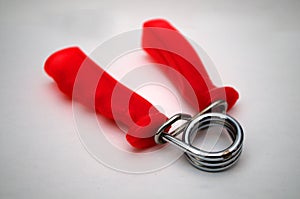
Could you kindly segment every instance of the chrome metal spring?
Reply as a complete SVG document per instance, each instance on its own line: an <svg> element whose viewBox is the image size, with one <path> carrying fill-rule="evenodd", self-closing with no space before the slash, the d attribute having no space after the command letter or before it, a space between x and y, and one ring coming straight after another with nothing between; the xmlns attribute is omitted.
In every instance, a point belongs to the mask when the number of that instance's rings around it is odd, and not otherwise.
<svg viewBox="0 0 300 199"><path fill-rule="evenodd" d="M212 172L222 171L234 165L237 161L242 151L243 141L244 137L242 128L236 120L230 116L223 113L219 113L209 112L214 108L224 106L224 101L218 101L203 111L192 118L192 117L186 114L177 114L172 117L163 125L161 127L156 134L155 139L156 143L162 144L168 142L178 147L184 151L186 157L191 164L195 167L202 170ZM225 149L217 152L205 151L196 147L192 145L193 137L194 139L195 134L202 130L209 128L213 126L219 126L225 128L229 134L232 140L232 144ZM178 120L187 120L187 122L178 128L174 132L168 133L163 131L170 126ZM182 133L182 140L175 137L181 133Z"/></svg>
<svg viewBox="0 0 300 199"><path fill-rule="evenodd" d="M207 171L221 171L226 169L230 167L235 164L239 157L242 151L242 147L243 135L242 129L238 123L230 116L218 113L207 113L201 116L200 116L191 122L183 133L183 141L187 144L192 146L191 137L200 130L202 130L216 125L220 126L224 126L228 132L231 138L233 143L227 148L221 151L215 152L207 152L200 149L195 151L187 150L185 154L189 162L194 166L199 169Z"/></svg>

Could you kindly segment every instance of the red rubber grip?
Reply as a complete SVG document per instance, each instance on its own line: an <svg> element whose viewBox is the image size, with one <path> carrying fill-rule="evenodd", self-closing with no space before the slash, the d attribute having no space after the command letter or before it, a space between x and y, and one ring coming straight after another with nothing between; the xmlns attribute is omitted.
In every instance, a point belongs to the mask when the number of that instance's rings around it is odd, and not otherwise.
<svg viewBox="0 0 300 199"><path fill-rule="evenodd" d="M95 108L96 111L104 116L117 122L120 122L127 126L129 130L126 137L129 143L136 148L146 148L156 145L152 136L157 128L167 120L167 117L160 113L152 104L142 97L114 79L94 62L89 58L77 47L73 47L58 51L50 56L45 63L45 70L56 82L60 90L68 96L91 108ZM72 90L79 72L80 81L77 78L76 92ZM114 89L117 89L117 98L112 98ZM95 78L99 79L98 84L94 86Z"/></svg>
<svg viewBox="0 0 300 199"><path fill-rule="evenodd" d="M162 19L153 19L155 20L150 20L144 23L143 28L142 47L156 62L170 67L174 69L182 75L181 77L178 76L174 76L174 74L164 70L165 73L176 86L179 90L184 98L197 110L200 111L216 100L225 100L228 104L228 109L232 108L238 99L239 97L238 93L233 87L216 87L210 79L202 62L196 52L187 40L168 22ZM183 78L188 81L190 85L185 84L186 81L181 81L181 78ZM192 93L188 86L192 86L193 91ZM192 100L194 95L196 95L197 100Z"/></svg>

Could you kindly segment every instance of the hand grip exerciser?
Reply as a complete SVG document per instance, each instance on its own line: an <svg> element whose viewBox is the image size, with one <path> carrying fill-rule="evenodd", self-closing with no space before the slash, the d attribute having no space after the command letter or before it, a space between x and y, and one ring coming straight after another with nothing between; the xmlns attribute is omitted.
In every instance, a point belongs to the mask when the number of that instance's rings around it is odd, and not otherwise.
<svg viewBox="0 0 300 199"><path fill-rule="evenodd" d="M168 66L180 73L185 80L189 83L197 99L196 102L191 100L191 94L185 82L163 70L164 74L168 77L177 88L187 102L191 104L199 113L193 117L187 114L179 113L174 116L169 118L160 112L150 102L115 79L94 62L77 47L67 48L56 52L49 57L45 63L45 70L47 74L53 78L62 92L90 108L94 108L96 112L115 122L120 122L127 127L126 139L134 148L143 149L168 142L176 146L185 151L186 156L190 163L197 168L207 171L221 171L230 167L237 161L242 151L243 135L243 130L237 121L224 113L234 105L238 98L238 94L236 90L230 87L216 87L210 79L201 60L193 48L185 38L171 25L167 21L160 19L146 21L143 27L142 46L149 56L151 56L155 62ZM232 140L232 144L224 150L216 152L212 152L204 151L192 145L192 137L200 130L208 128L217 125L223 127L227 130ZM83 65L85 69L81 77L82 83L76 95L72 95L77 76ZM184 124L172 132L168 132L171 126L178 120L187 120ZM92 89L89 79L99 78L96 88ZM117 87L118 100L114 100L112 96ZM182 133L182 140L175 137Z"/></svg>

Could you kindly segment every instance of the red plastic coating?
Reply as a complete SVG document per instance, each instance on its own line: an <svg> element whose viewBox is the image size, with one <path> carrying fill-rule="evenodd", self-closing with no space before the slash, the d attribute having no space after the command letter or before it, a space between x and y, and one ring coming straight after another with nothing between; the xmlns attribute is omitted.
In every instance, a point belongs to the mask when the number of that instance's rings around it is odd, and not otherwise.
<svg viewBox="0 0 300 199"><path fill-rule="evenodd" d="M133 147L141 149L150 147L156 145L152 136L157 128L167 120L167 117L162 114L150 103L142 97L117 81L89 58L77 47L72 47L58 51L50 56L45 63L45 70L56 82L60 90L68 96L89 107L92 108L94 107L96 111L107 118L114 120L112 121L120 122L127 126L129 130L127 133L126 137L128 141ZM73 89L79 70L80 72L80 79L76 88L76 94L73 93ZM115 88L117 91L117 98L113 99L112 96ZM99 81L95 88L94 83L95 78L100 80ZM127 98L129 101L129 108L128 105Z"/></svg>
<svg viewBox="0 0 300 199"><path fill-rule="evenodd" d="M179 72L183 77L174 76L174 73L168 73L168 71L164 71L165 73L177 87L185 99L198 111L202 110L214 101L222 99L228 102L228 109L232 108L239 97L238 92L231 87L221 87L219 88L214 85L210 79L202 62L196 52L187 40L167 21L162 19L153 19L155 20L150 20L144 23L143 28L142 46L145 51L158 63L169 66ZM183 78L188 81L190 85L188 85L179 78ZM192 100L194 95L196 95L197 100ZM187 87L192 86L193 92Z"/></svg>
<svg viewBox="0 0 300 199"><path fill-rule="evenodd" d="M94 108L99 113L115 122L120 122L128 127L126 138L129 143L135 148L142 149L156 145L153 138L155 132L168 118L158 111L151 103L116 80L107 73L89 58L77 47L73 47L58 51L51 55L47 60L45 64L45 70L56 82L60 90L68 96L91 108ZM238 99L238 93L231 87L218 88L213 85L201 61L195 51L180 33L165 20L152 20L145 23L144 26L142 45L146 52L157 62L171 67L183 75L183 76L190 84L197 98L197 102L191 101L191 94L184 83L170 74L166 73L178 88L187 101L193 105L197 110L201 110L215 100L222 99L227 100L230 109ZM172 30L170 34L160 30L167 30ZM97 79L97 85L93 84ZM112 97L116 94L117 98ZM73 88L76 83L76 89Z"/></svg>

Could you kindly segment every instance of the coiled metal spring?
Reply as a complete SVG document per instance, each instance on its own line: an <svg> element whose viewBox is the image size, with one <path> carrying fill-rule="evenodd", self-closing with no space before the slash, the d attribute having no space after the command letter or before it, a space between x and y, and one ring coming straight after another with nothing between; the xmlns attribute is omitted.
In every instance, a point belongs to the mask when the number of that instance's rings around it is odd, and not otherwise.
<svg viewBox="0 0 300 199"><path fill-rule="evenodd" d="M227 103L221 100L213 103L208 107L197 115L193 117L189 115L180 113L173 116L165 123L160 127L155 136L156 143L161 144L168 142L184 150L186 157L191 164L197 168L206 171L214 172L221 171L227 169L236 163L242 151L243 141L243 131L241 126L235 119L230 116L225 114L227 107ZM232 144L225 149L217 152L211 152L202 150L193 146L192 142L195 135L197 133L201 130L208 128L212 126L220 126L225 128L229 134L232 140ZM171 133L166 133L165 130L178 120L186 120L188 121ZM176 138L177 135L182 134L182 140Z"/></svg>

